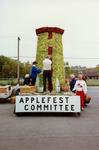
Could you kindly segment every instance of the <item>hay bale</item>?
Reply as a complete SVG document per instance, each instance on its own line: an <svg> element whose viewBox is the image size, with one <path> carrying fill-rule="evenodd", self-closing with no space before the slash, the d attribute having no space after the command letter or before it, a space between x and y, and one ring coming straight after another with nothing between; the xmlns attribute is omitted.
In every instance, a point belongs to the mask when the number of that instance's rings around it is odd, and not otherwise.
<svg viewBox="0 0 99 150"><path fill-rule="evenodd" d="M28 86L24 85L26 86L20 86L20 94L27 93L32 93L36 91L36 87L34 86Z"/></svg>
<svg viewBox="0 0 99 150"><path fill-rule="evenodd" d="M87 95L85 97L85 103L88 103L86 104L90 103L91 99L91 96Z"/></svg>
<svg viewBox="0 0 99 150"><path fill-rule="evenodd" d="M4 88L0 87L0 93L7 93L7 88Z"/></svg>
<svg viewBox="0 0 99 150"><path fill-rule="evenodd" d="M10 98L10 101L12 104L16 102L16 96L14 96Z"/></svg>

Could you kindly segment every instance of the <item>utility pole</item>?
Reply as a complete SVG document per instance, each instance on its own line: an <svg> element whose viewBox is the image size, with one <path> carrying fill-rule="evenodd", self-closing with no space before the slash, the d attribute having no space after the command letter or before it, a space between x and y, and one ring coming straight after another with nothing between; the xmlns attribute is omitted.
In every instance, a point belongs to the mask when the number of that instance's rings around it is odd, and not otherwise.
<svg viewBox="0 0 99 150"><path fill-rule="evenodd" d="M19 47L20 41L20 37L18 37L17 41L18 39L18 43L17 56L17 78L19 84L20 76L20 68L19 55Z"/></svg>

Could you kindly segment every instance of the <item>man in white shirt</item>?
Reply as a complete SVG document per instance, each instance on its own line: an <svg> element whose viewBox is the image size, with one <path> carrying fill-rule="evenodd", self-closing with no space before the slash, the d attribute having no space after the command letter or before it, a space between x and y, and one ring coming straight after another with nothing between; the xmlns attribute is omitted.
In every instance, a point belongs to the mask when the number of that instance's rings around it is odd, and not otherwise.
<svg viewBox="0 0 99 150"><path fill-rule="evenodd" d="M48 80L48 89L51 93L52 89L52 67L51 69L52 62L49 58L49 56L47 56L43 61L43 80L44 92L46 92L46 80Z"/></svg>

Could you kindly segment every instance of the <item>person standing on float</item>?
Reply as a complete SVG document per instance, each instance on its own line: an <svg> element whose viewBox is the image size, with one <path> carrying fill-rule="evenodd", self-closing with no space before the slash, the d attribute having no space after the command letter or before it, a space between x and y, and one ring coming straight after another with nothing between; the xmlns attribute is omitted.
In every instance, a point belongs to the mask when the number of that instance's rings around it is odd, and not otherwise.
<svg viewBox="0 0 99 150"><path fill-rule="evenodd" d="M44 92L46 92L46 80L48 80L48 89L51 93L52 91L52 69L51 65L52 67L52 62L50 58L49 57L48 55L43 61L43 82Z"/></svg>
<svg viewBox="0 0 99 150"><path fill-rule="evenodd" d="M30 81L32 86L35 86L37 75L37 74L41 73L42 70L37 68L36 66L37 62L35 61L34 60L31 70L30 77Z"/></svg>
<svg viewBox="0 0 99 150"><path fill-rule="evenodd" d="M81 108L82 112L84 109L84 100L85 96L87 93L87 87L86 83L83 79L83 74L80 73L78 76L78 79L75 84L73 91L76 91L76 95L80 96Z"/></svg>

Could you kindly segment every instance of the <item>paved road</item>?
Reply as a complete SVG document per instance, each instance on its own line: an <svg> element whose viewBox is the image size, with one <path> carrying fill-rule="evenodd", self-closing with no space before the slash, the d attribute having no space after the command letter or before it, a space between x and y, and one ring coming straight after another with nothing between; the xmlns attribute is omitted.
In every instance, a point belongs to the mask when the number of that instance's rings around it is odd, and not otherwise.
<svg viewBox="0 0 99 150"><path fill-rule="evenodd" d="M57 116L34 116L16 117L13 113L14 105L12 104L0 104L0 150L52 150L99 150L99 93L99 88L95 88L91 87L88 91L91 96L92 96L92 100L88 107L82 112L80 117L75 117L75 115Z"/></svg>

